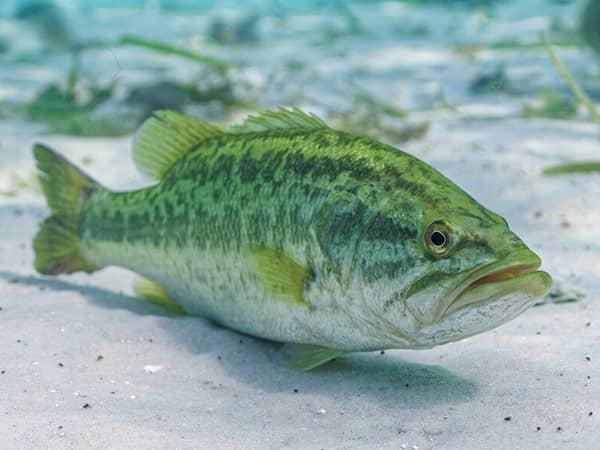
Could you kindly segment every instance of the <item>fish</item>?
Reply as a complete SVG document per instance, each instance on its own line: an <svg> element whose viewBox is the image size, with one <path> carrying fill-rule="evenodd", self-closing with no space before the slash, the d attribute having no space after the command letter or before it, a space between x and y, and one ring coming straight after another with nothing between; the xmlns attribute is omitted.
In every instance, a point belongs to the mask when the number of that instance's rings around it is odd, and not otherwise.
<svg viewBox="0 0 600 450"><path fill-rule="evenodd" d="M132 154L136 167L153 181L148 187L129 191L110 191L43 143L33 146L41 186L51 213L41 225L33 243L36 271L46 275L95 272L109 266L124 267L144 277L135 288L139 296L173 313L200 316L242 333L282 344L286 366L307 371L349 353L397 349L428 349L493 329L523 313L551 288L551 275L539 269L542 261L509 227L506 219L486 208L449 179L417 157L368 137L336 130L316 116L296 108L268 111L225 129L181 113L165 110L155 112L134 134Z"/></svg>

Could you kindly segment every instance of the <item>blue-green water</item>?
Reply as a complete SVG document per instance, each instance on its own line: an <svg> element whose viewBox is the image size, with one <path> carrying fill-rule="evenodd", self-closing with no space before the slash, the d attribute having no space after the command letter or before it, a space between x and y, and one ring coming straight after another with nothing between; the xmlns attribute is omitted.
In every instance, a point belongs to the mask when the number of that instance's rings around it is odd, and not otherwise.
<svg viewBox="0 0 600 450"><path fill-rule="evenodd" d="M478 120L501 118L573 120L584 116L565 78L559 74L541 40L546 35L593 101L600 97L599 62L595 16L600 14L597 0L574 1L538 0L525 2L504 0L424 1L309 1L289 2L270 0L234 1L148 0L56 1L15 0L2 2L0 13L0 114L42 127L47 132L81 136L129 135L155 109L167 108L190 112L223 123L238 115L275 106L299 106L320 113L342 128L369 134L400 144L423 138L439 113L452 112L456 121L475 111Z"/></svg>

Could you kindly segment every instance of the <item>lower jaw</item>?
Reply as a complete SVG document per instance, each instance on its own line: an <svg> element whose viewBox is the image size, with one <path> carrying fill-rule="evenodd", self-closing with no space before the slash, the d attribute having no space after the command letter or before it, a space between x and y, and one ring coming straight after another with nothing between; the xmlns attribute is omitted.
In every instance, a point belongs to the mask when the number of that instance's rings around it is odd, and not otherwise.
<svg viewBox="0 0 600 450"><path fill-rule="evenodd" d="M464 308L476 306L478 303L498 300L509 295L519 293L531 299L535 299L545 294L550 288L552 281L550 275L542 271L533 271L516 276L506 280L482 284L476 286L464 292L450 304L443 317L448 316Z"/></svg>
<svg viewBox="0 0 600 450"><path fill-rule="evenodd" d="M435 346L457 341L479 334L497 327L513 319L535 304L537 296L531 296L522 292L514 292L502 297L481 301L468 307L464 307L444 316L438 323L422 328L416 337L417 344L412 348L430 348Z"/></svg>

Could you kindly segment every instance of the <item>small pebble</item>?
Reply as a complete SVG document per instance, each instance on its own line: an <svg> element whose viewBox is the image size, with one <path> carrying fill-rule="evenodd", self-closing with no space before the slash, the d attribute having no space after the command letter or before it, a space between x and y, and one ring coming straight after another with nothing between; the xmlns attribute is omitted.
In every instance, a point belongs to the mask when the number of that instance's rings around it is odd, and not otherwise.
<svg viewBox="0 0 600 450"><path fill-rule="evenodd" d="M508 417L504 417L504 421L511 421L512 419L512 417L510 416L506 416Z"/></svg>
<svg viewBox="0 0 600 450"><path fill-rule="evenodd" d="M96 361L100 361L104 359L103 355L98 355L96 359Z"/></svg>
<svg viewBox="0 0 600 450"><path fill-rule="evenodd" d="M145 365L144 367L144 371L151 374L156 373L162 370L163 368L163 366L159 365Z"/></svg>

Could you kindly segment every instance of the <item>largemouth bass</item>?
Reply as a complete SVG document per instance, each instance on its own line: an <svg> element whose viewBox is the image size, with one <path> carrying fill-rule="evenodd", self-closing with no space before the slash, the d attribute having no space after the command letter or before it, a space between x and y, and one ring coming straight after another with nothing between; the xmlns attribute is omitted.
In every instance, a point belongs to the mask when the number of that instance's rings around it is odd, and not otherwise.
<svg viewBox="0 0 600 450"><path fill-rule="evenodd" d="M138 168L157 181L152 187L128 192L113 192L103 187L52 150L39 144L34 147L41 183L52 215L44 221L34 242L36 270L52 275L81 271L93 272L108 266L120 266L139 273L148 280L137 289L144 297L173 311L206 317L227 327L265 339L287 343L291 366L309 370L344 353L395 348L422 349L454 341L497 327L523 312L550 288L551 277L538 269L542 261L510 229L505 219L481 205L446 177L415 157L372 139L334 130L318 118L295 109L268 112L226 130L176 112L160 111L144 123L134 138L133 156Z"/></svg>

